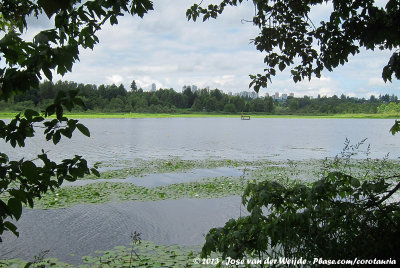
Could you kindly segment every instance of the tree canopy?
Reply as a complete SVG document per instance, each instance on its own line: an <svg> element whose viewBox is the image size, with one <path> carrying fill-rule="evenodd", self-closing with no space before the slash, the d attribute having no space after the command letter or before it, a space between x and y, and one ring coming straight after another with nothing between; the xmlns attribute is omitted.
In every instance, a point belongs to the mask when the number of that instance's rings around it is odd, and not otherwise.
<svg viewBox="0 0 400 268"><path fill-rule="evenodd" d="M93 48L99 41L96 34L107 21L112 25L118 24L118 17L126 13L143 17L146 12L153 9L152 2L148 0L95 0L91 1L71 0L53 1L49 0L27 1L4 0L0 4L0 28L4 35L0 43L0 50L1 56L5 61L6 67L0 69L0 81L1 87L0 98L6 100L13 94L24 92L33 87L37 87L43 74L51 81L53 70L62 75L71 70L73 63L79 60L79 49ZM54 28L41 31L30 41L24 40L21 35L28 30L27 19L30 15L36 17L44 13L54 21Z"/></svg>
<svg viewBox="0 0 400 268"><path fill-rule="evenodd" d="M183 93L174 91L173 88L147 92L140 89L128 91L121 85L99 85L78 83L71 81L58 81L54 83L50 81L44 81L39 84L39 89L31 89L24 94L15 96L11 102L0 101L0 111L18 112L27 108L38 111L45 109L60 91L66 92L79 89L80 95L88 112L95 113L114 112L129 113L171 113L204 112L238 113L243 112L274 114L299 114L303 115L340 114L374 114L395 115L400 113L400 104L397 96L388 94L376 96L372 95L369 99L344 96L346 95L328 97L324 96L315 98L306 96L302 97L287 96L283 95L278 99L266 96L257 98L246 91L234 95L225 93L217 89L212 90L204 89L192 90L187 88ZM76 107L72 112L83 112L83 107Z"/></svg>
<svg viewBox="0 0 400 268"><path fill-rule="evenodd" d="M392 81L392 77L400 78L400 0L389 0L384 7L379 6L372 0L363 1L353 0L308 0L304 1L284 0L267 0L263 1L253 0L255 11L252 22L260 31L257 37L252 40L257 50L267 53L264 59L266 66L263 74L250 75L252 80L251 84L257 92L262 87L266 87L278 70L282 71L289 67L294 83L306 78L310 79L314 75L319 78L324 69L331 71L335 68L348 62L349 56L359 53L361 48L372 50L378 49L382 50L388 49L394 52L382 70L382 77L384 81ZM203 21L213 18L217 18L228 6L237 6L244 0L222 0L219 5L210 4L207 8L195 3L187 12L187 18L195 20L202 16ZM323 4L332 4L332 10L330 16L326 21L314 22L309 18L313 8Z"/></svg>
<svg viewBox="0 0 400 268"><path fill-rule="evenodd" d="M39 0L35 1L27 0L5 0L0 2L0 55L2 62L0 69L0 100L9 100L12 96L26 92L33 88L38 88L43 75L52 81L53 72L63 75L72 70L72 66L79 58L79 49L93 48L99 41L96 34L107 21L112 25L119 23L117 18L125 13L142 17L153 7L151 0L94 0L90 1L72 0ZM40 198L41 194L60 186L64 180L74 180L92 172L98 174L97 169L89 169L86 160L77 155L71 159L66 159L57 164L49 159L43 150L36 159L30 159L10 160L6 154L0 152L0 242L3 231L9 230L18 235L16 225L6 220L9 216L18 221L22 212L22 203L34 207L34 198ZM34 136L36 127L40 124L45 128L44 133L46 140L52 140L54 144L58 143L62 136L70 138L76 128L84 135L90 136L89 130L77 120L69 119L64 116L64 110L70 110L75 106L86 107L78 94L78 90L58 91L53 103L48 106L42 114L30 109L21 112L8 124L0 120L0 138L14 146L24 147L26 138ZM36 34L32 40L25 40L28 28L27 19L32 16L37 18L45 14L54 24L53 28L43 30ZM45 119L55 114L55 118Z"/></svg>

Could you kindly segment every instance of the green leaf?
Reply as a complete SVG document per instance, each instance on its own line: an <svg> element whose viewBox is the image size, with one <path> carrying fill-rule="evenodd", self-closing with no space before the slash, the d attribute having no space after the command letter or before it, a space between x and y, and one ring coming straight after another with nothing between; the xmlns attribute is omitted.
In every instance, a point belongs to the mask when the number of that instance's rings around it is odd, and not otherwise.
<svg viewBox="0 0 400 268"><path fill-rule="evenodd" d="M10 198L8 201L8 206L10 209L13 215L16 220L20 220L19 219L22 213L22 205L21 201L16 199L17 198Z"/></svg>
<svg viewBox="0 0 400 268"><path fill-rule="evenodd" d="M98 169L92 168L90 169L91 171L95 176L100 177L100 173L96 170Z"/></svg>
<svg viewBox="0 0 400 268"><path fill-rule="evenodd" d="M350 179L350 183L352 187L353 186L355 188L361 187L360 186L360 181L357 179L353 177Z"/></svg>
<svg viewBox="0 0 400 268"><path fill-rule="evenodd" d="M24 113L25 118L29 120L30 121L31 121L33 116L39 116L39 113L31 109L26 109Z"/></svg>
<svg viewBox="0 0 400 268"><path fill-rule="evenodd" d="M279 66L279 70L282 71L284 70L286 66L284 62L280 62L278 68Z"/></svg>
<svg viewBox="0 0 400 268"><path fill-rule="evenodd" d="M88 128L82 124L78 123L76 126L82 134L83 134L88 137L90 137L90 132Z"/></svg>
<svg viewBox="0 0 400 268"><path fill-rule="evenodd" d="M4 226L9 230L13 232L18 238L19 234L16 230L17 230L17 227L13 224L10 222L6 221L5 223L4 221Z"/></svg>
<svg viewBox="0 0 400 268"><path fill-rule="evenodd" d="M12 213L11 212L9 207L0 199L0 211L3 215L3 213L8 214ZM1 239L0 241L1 243Z"/></svg>
<svg viewBox="0 0 400 268"><path fill-rule="evenodd" d="M6 154L2 153L0 153L0 164L4 164L8 162L9 160L8 156Z"/></svg>
<svg viewBox="0 0 400 268"><path fill-rule="evenodd" d="M82 99L78 98L74 98L73 102L77 105L83 108L87 108L86 107Z"/></svg>
<svg viewBox="0 0 400 268"><path fill-rule="evenodd" d="M51 105L46 108L46 116L50 116L54 114L55 113L56 105L54 104Z"/></svg>
<svg viewBox="0 0 400 268"><path fill-rule="evenodd" d="M111 16L110 19L110 23L111 25L118 24L118 21L116 16Z"/></svg>
<svg viewBox="0 0 400 268"><path fill-rule="evenodd" d="M56 113L57 119L61 119L63 116L63 112L64 112L62 107L63 106L60 105L56 106Z"/></svg>
<svg viewBox="0 0 400 268"><path fill-rule="evenodd" d="M71 168L70 167L69 172L71 175L72 177L73 175L73 180L75 180L75 178L79 177L83 177L84 175L84 169L82 168Z"/></svg>
<svg viewBox="0 0 400 268"><path fill-rule="evenodd" d="M37 116L33 118L32 122L41 122L45 119L41 116Z"/></svg>
<svg viewBox="0 0 400 268"><path fill-rule="evenodd" d="M42 70L46 77L51 81L52 79L52 71L51 73L50 69L44 68Z"/></svg>
<svg viewBox="0 0 400 268"><path fill-rule="evenodd" d="M34 205L33 201L34 200L30 197L27 198L29 206L30 206L32 209Z"/></svg>
<svg viewBox="0 0 400 268"><path fill-rule="evenodd" d="M72 137L72 133L70 129L68 128L64 128L66 129L62 129L60 130L61 134L68 138L71 138Z"/></svg>
<svg viewBox="0 0 400 268"><path fill-rule="evenodd" d="M395 124L391 127L390 131L392 134L393 135L394 135L398 132L400 131L400 122L399 120L395 120Z"/></svg>
<svg viewBox="0 0 400 268"><path fill-rule="evenodd" d="M29 179L36 179L37 174L38 174L36 165L32 162L30 161L26 161L21 164L21 171L23 175Z"/></svg>
<svg viewBox="0 0 400 268"><path fill-rule="evenodd" d="M30 266L34 263L31 262L30 262L26 263L27 264L23 267L25 268L27 268L32 267Z"/></svg>
<svg viewBox="0 0 400 268"><path fill-rule="evenodd" d="M14 149L16 146L16 140L15 139L11 139L10 142L11 145Z"/></svg>
<svg viewBox="0 0 400 268"><path fill-rule="evenodd" d="M23 190L11 189L9 192L11 195L20 200L24 202L26 202L26 194Z"/></svg>
<svg viewBox="0 0 400 268"><path fill-rule="evenodd" d="M53 14L62 9L66 9L68 7L71 0L56 0L58 1L52 0L41 0L40 3L48 18L51 18Z"/></svg>
<svg viewBox="0 0 400 268"><path fill-rule="evenodd" d="M55 145L60 141L61 137L60 131L56 131L53 136L52 139L52 140Z"/></svg>

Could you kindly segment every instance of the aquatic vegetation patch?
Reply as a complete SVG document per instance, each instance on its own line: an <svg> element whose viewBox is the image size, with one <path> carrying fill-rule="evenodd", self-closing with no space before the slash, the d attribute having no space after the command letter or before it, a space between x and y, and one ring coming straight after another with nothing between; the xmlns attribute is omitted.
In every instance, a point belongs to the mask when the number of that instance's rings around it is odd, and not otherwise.
<svg viewBox="0 0 400 268"><path fill-rule="evenodd" d="M35 201L35 208L43 208L48 209L68 207L78 204L83 204L128 201L151 201L171 199L190 198L215 198L235 195L241 196L248 182L259 182L267 180L271 180L281 182L300 182L308 184L317 180L327 172L324 167L330 165L330 171L340 171L342 167L340 162L335 163L335 159L327 159L323 161L311 160L305 161L287 162L273 165L269 162L262 163L258 162L258 166L254 165L249 168L245 168L243 176L239 177L233 177L223 176L211 178L205 178L189 182L172 184L150 188L122 182L96 182L81 186L65 186L42 196L42 199ZM350 163L353 170L353 174L358 172L366 174L365 179L369 176L385 175L386 177L398 171L400 167L400 161L382 161L370 160L356 160Z"/></svg>
<svg viewBox="0 0 400 268"><path fill-rule="evenodd" d="M86 176L82 179L123 179L130 176L139 177L150 174L166 173L173 172L186 172L195 169L211 169L221 167L252 167L269 164L274 164L274 162L266 160L252 161L242 161L226 159L214 159L192 160L186 160L176 157L171 157L167 159L158 159L150 160L136 159L130 163L128 161L124 161L124 163L104 162L98 163L99 168L106 167L108 168L118 166L123 168L105 170L107 171L100 172L100 178L92 175Z"/></svg>
<svg viewBox="0 0 400 268"><path fill-rule="evenodd" d="M183 160L177 157L172 157L167 159L144 160L140 159L136 159L129 164L126 160L122 165L126 166L130 165L131 167L109 170L100 173L100 177L92 176L87 176L83 179L124 179L128 177L142 177L146 175L153 174L169 173L188 172L195 169L213 169L221 167L229 167L242 169L247 178L258 178L266 176L268 177L275 176L277 179L282 178L290 177L291 180L301 179L314 181L318 176L323 166L323 160L281 161L273 161L264 159L253 161L242 161L226 159ZM112 163L100 163L100 167L112 167ZM355 163L355 166L359 166L361 163Z"/></svg>
<svg viewBox="0 0 400 268"><path fill-rule="evenodd" d="M98 256L86 256L82 258L84 263L88 265L88 267L92 267L92 265L108 265L111 267L202 267L194 261L199 255L201 248L200 246L161 245L157 245L152 242L146 241L142 241L138 244L134 244L130 247L120 246L115 247L113 250L105 251L97 251ZM87 267L83 265L79 267ZM132 254L133 251L136 254Z"/></svg>
<svg viewBox="0 0 400 268"><path fill-rule="evenodd" d="M286 180L294 181L298 181L307 182L316 180L318 177L318 169L321 164L316 160L309 160L307 161L288 161L278 165L279 164L272 165L267 163L259 166L253 169L249 169L247 172L247 176L252 179L256 181L262 181L266 178L275 180L280 181L288 181Z"/></svg>
<svg viewBox="0 0 400 268"><path fill-rule="evenodd" d="M116 201L151 201L171 199L190 198L212 198L236 195L240 195L249 181L247 179L230 177L218 177L216 178L209 178L196 182L182 183L150 188L138 186L128 183L103 182L90 184L82 186L74 186L62 187L54 192L42 196L42 199L35 201L35 208L60 208L72 206L76 204L101 203Z"/></svg>
<svg viewBox="0 0 400 268"><path fill-rule="evenodd" d="M306 183L306 184L314 182L324 176L328 171L333 172L348 172L355 176L363 178L364 180L376 177L389 177L394 175L400 168L400 161L396 160L380 159L353 159L345 160L337 158L328 158L321 160L313 160L291 161L289 160L279 164L275 164L267 162L246 170L246 177L256 181L261 181L265 180L264 178L272 179L283 182L286 181Z"/></svg>
<svg viewBox="0 0 400 268"><path fill-rule="evenodd" d="M31 267L79 267L83 268L88 267L202 267L202 265L195 262L198 257L202 246L159 245L157 245L149 241L140 241L140 243L132 243L131 246L118 246L111 250L103 251L97 251L91 256L86 256L82 257L82 264L74 265L59 261L54 258L48 258L35 263L31 262ZM27 267L28 261L16 259L9 260L0 260L0 267Z"/></svg>
<svg viewBox="0 0 400 268"><path fill-rule="evenodd" d="M0 267L20 268L27 267L52 267L69 268L73 268L77 266L60 261L56 258L46 258L46 259L36 262L31 262L24 260L16 259L4 260L0 260Z"/></svg>

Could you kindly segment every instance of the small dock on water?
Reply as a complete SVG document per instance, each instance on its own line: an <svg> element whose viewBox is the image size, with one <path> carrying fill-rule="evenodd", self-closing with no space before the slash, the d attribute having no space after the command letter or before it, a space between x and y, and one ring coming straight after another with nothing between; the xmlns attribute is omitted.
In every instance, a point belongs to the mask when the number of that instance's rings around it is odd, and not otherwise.
<svg viewBox="0 0 400 268"><path fill-rule="evenodd" d="M241 119L242 120L250 120L250 115L243 115L243 114L242 112Z"/></svg>

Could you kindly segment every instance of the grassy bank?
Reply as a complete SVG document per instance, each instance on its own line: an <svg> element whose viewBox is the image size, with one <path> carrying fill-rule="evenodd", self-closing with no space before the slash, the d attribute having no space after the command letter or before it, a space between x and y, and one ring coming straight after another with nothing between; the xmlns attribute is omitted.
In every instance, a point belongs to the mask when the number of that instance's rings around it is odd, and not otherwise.
<svg viewBox="0 0 400 268"><path fill-rule="evenodd" d="M80 119L89 118L201 118L214 117L235 118L239 118L241 114L239 113L235 114L213 113L202 112L192 113L175 113L171 114L151 113L102 113L84 112L79 113L67 113L66 115L71 118L76 118ZM246 113L246 115L249 115L253 118L293 118L316 119L341 119L339 118L348 119L396 119L400 118L400 114L316 114L301 114L303 115L295 114L288 115L274 114L268 114ZM9 119L14 118L17 112L10 112L0 112L0 119Z"/></svg>

